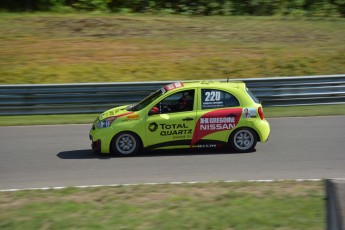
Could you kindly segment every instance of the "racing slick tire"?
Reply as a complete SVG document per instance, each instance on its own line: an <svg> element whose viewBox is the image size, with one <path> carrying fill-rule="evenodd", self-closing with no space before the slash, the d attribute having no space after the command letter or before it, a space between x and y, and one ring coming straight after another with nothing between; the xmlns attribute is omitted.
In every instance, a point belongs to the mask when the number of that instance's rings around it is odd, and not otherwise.
<svg viewBox="0 0 345 230"><path fill-rule="evenodd" d="M113 138L113 139L111 143L111 152L116 155L119 156L123 156L127 157L128 156L132 156L138 153L141 148L141 141L139 137L135 134L130 132L123 132L118 134Z"/></svg>
<svg viewBox="0 0 345 230"><path fill-rule="evenodd" d="M258 140L256 132L254 130L247 128L241 128L236 130L230 135L229 140L229 144L230 148L237 152L243 153L248 152L252 152L254 149L256 145Z"/></svg>

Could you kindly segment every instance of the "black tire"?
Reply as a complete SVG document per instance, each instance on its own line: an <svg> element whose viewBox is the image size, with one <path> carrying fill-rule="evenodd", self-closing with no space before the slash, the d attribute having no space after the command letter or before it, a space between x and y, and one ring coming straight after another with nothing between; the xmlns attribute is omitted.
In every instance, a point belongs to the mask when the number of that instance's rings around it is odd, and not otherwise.
<svg viewBox="0 0 345 230"><path fill-rule="evenodd" d="M119 156L132 156L138 153L141 148L141 141L139 137L135 134L130 132L124 132L117 134L113 139L111 143L111 152L116 155Z"/></svg>
<svg viewBox="0 0 345 230"><path fill-rule="evenodd" d="M254 149L256 145L258 140L256 132L251 129L247 128L242 128L235 130L230 136L229 141L229 145L234 151L242 153L247 152L252 152Z"/></svg>

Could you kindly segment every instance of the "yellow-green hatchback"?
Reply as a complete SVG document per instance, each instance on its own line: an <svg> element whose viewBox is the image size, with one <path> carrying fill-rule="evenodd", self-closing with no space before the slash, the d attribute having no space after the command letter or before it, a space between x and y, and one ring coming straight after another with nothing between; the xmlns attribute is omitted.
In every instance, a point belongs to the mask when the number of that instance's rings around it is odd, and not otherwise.
<svg viewBox="0 0 345 230"><path fill-rule="evenodd" d="M144 149L202 148L214 148L229 147L238 152L252 152L258 142L267 142L270 132L270 125L264 117L263 108L259 101L243 82L222 82L198 81L196 82L178 82L167 85L154 92L138 103L114 108L104 112L95 121L89 133L92 144L92 148L95 152L105 154L112 153L121 156L131 156Z"/></svg>

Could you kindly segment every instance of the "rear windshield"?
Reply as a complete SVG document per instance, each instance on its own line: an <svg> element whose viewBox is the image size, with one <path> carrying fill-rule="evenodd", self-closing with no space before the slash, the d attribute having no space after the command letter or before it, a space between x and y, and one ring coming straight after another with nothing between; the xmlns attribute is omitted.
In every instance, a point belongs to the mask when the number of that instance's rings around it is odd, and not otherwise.
<svg viewBox="0 0 345 230"><path fill-rule="evenodd" d="M246 90L248 94L252 99L255 103L260 103L259 99L247 88L246 89Z"/></svg>

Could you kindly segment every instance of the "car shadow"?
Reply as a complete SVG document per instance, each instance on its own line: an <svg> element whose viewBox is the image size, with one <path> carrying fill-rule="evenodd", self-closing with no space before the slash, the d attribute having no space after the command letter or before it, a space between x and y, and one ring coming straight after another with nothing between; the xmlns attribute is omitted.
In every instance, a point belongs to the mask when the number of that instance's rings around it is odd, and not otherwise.
<svg viewBox="0 0 345 230"><path fill-rule="evenodd" d="M214 155L235 154L240 154L226 149L171 149L169 150L148 150L141 152L133 157L159 157L178 156L185 156L206 155Z"/></svg>
<svg viewBox="0 0 345 230"><path fill-rule="evenodd" d="M256 151L255 148L253 152L243 153L233 152L232 150L224 149L173 149L169 150L147 150L139 152L138 154L130 157L159 157L180 156L213 155L222 155L229 154L227 155L242 154L249 154ZM82 150L78 150L64 151L57 154L60 159L100 159L123 158L112 154L108 155L102 154L98 154L94 153L92 149L86 149Z"/></svg>
<svg viewBox="0 0 345 230"><path fill-rule="evenodd" d="M61 159L109 159L113 156L109 155L110 156L106 155L95 154L93 150L91 149L86 149L82 150L78 150L64 151L57 154L57 158L58 157Z"/></svg>

